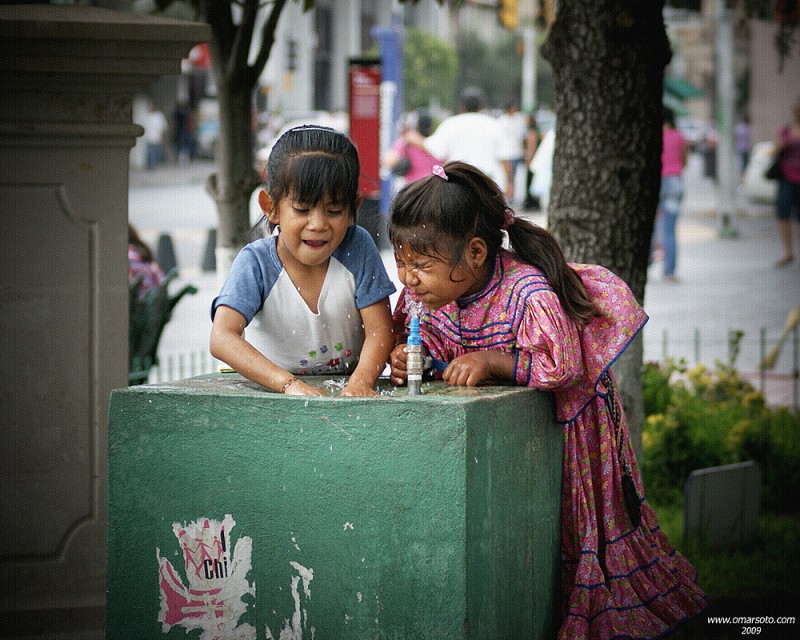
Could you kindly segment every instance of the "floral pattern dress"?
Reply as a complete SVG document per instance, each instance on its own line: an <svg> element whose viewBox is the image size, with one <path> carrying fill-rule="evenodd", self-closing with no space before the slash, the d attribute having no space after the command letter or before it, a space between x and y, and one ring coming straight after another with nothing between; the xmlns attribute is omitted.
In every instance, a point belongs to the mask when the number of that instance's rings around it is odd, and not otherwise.
<svg viewBox="0 0 800 640"><path fill-rule="evenodd" d="M553 392L556 400L556 420L563 426L562 551L562 621L559 640L661 637L706 607L705 596L696 582L696 572L661 531L654 511L644 498L638 498L641 521L636 527L626 507L622 486L623 468L629 472L640 497L644 492L623 412L616 412L616 425L608 401L618 407L610 367L646 323L647 317L624 282L608 270L597 265L572 265L601 312L587 325L579 326L568 317L542 272L504 250L497 257L493 276L485 288L474 296L461 298L435 311L424 310L420 320L423 339L433 357L447 362L462 354L477 350L496 349L515 354L516 383ZM405 324L403 296L395 313L396 324Z"/></svg>

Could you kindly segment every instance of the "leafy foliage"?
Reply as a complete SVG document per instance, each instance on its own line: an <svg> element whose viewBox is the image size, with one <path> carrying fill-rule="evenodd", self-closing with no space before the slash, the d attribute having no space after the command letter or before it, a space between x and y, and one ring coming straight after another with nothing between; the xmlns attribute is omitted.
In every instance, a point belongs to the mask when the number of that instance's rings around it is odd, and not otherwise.
<svg viewBox="0 0 800 640"><path fill-rule="evenodd" d="M404 106L408 110L430 106L433 101L443 105L451 105L455 95L455 85L458 72L458 58L455 49L448 43L439 39L426 30L413 28L405 30L403 57L404 61Z"/></svg>
<svg viewBox="0 0 800 640"><path fill-rule="evenodd" d="M522 57L517 47L517 40L512 36L507 36L499 40L497 44L491 45L485 42L476 33L465 33L458 36L458 59L462 61L455 98L465 87L474 86L483 89L488 107L501 108L511 96L520 96Z"/></svg>
<svg viewBox="0 0 800 640"><path fill-rule="evenodd" d="M140 298L139 290L144 274L129 282L129 375L133 384L146 383L149 368L158 363L157 353L159 342L165 326L171 318L174 307L186 295L196 294L198 290L194 285L186 284L174 295L169 295L168 286L178 274L177 269L171 269L157 286L150 289Z"/></svg>
<svg viewBox="0 0 800 640"><path fill-rule="evenodd" d="M682 362L668 361L662 364L647 363L642 377L645 418L643 433L643 452L642 471L650 498L661 504L680 504L684 484L690 472L696 469L733 463L751 459L759 464L762 474L762 505L775 512L797 511L796 501L790 498L800 492L800 416L783 407L770 407L766 405L763 395L739 375L733 364L717 362L713 370L701 365L689 368ZM736 344L731 348L735 360Z"/></svg>

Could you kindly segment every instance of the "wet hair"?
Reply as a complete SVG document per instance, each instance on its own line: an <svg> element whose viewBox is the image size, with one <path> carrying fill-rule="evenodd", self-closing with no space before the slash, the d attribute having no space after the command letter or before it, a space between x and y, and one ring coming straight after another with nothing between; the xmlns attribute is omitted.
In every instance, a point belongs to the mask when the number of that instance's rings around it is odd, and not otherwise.
<svg viewBox="0 0 800 640"><path fill-rule="evenodd" d="M270 196L275 207L288 196L307 205L316 205L326 198L347 208L355 222L357 210L360 163L356 147L346 135L332 128L314 125L303 125L289 130L280 137L272 148L264 173L264 187ZM264 215L255 226L254 231L266 223L268 231L273 229Z"/></svg>
<svg viewBox="0 0 800 640"><path fill-rule="evenodd" d="M404 245L418 253L438 258L449 259L454 271L463 258L464 250L472 237L484 239L488 249L488 259L492 265L503 244L507 211L512 213L501 190L493 180L472 165L461 162L449 162L443 166L448 180L432 175L408 184L399 191L392 203L388 227L389 240L396 249ZM558 297L567 315L578 323L588 323L598 312L596 306L589 296L579 276L567 263L560 245L549 231L523 218L515 217L513 224L506 229L511 250L521 259L542 271Z"/></svg>

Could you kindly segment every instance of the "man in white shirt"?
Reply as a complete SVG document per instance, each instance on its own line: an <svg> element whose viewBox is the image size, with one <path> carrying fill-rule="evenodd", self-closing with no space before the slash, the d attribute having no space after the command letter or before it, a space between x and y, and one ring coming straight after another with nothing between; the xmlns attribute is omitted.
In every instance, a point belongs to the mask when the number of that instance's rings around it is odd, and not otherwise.
<svg viewBox="0 0 800 640"><path fill-rule="evenodd" d="M526 114L521 112L516 102L512 100L507 103L505 112L497 118L509 140L511 160L511 172L515 185L515 193L524 195L524 183L517 182L523 180L523 175L519 170L525 165L525 145L528 131L528 118ZM520 204L521 200L518 195L515 205Z"/></svg>
<svg viewBox="0 0 800 640"><path fill-rule="evenodd" d="M437 128L432 135L426 138L419 136L408 142L420 144L432 155L445 161L459 160L472 164L492 178L503 190L509 202L513 199L513 179L510 160L514 157L514 147L497 119L480 111L483 106L483 96L478 88L466 88L462 94L460 106L461 112L444 120Z"/></svg>

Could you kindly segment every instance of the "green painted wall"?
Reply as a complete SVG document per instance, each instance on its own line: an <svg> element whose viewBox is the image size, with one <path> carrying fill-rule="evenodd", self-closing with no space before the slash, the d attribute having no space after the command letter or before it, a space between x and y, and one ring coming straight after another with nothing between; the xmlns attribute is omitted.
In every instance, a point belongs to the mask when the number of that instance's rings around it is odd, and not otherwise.
<svg viewBox="0 0 800 640"><path fill-rule="evenodd" d="M426 395L410 397L388 385L385 397L370 399L289 397L267 392L235 374L205 376L176 383L115 390L110 398L107 638L185 638L187 626L193 638L355 639L528 639L552 637L558 599L561 430L554 422L550 396L515 387L451 388L439 383L425 385ZM197 573L208 578L170 630L160 624L159 556L170 564L176 579L189 587L184 550L172 529L208 519L222 523L228 514L224 554L209 552L249 591L218 606L219 630L197 621L223 597L209 589L234 583L215 578L210 559ZM200 563L200 550L190 561Z"/></svg>

